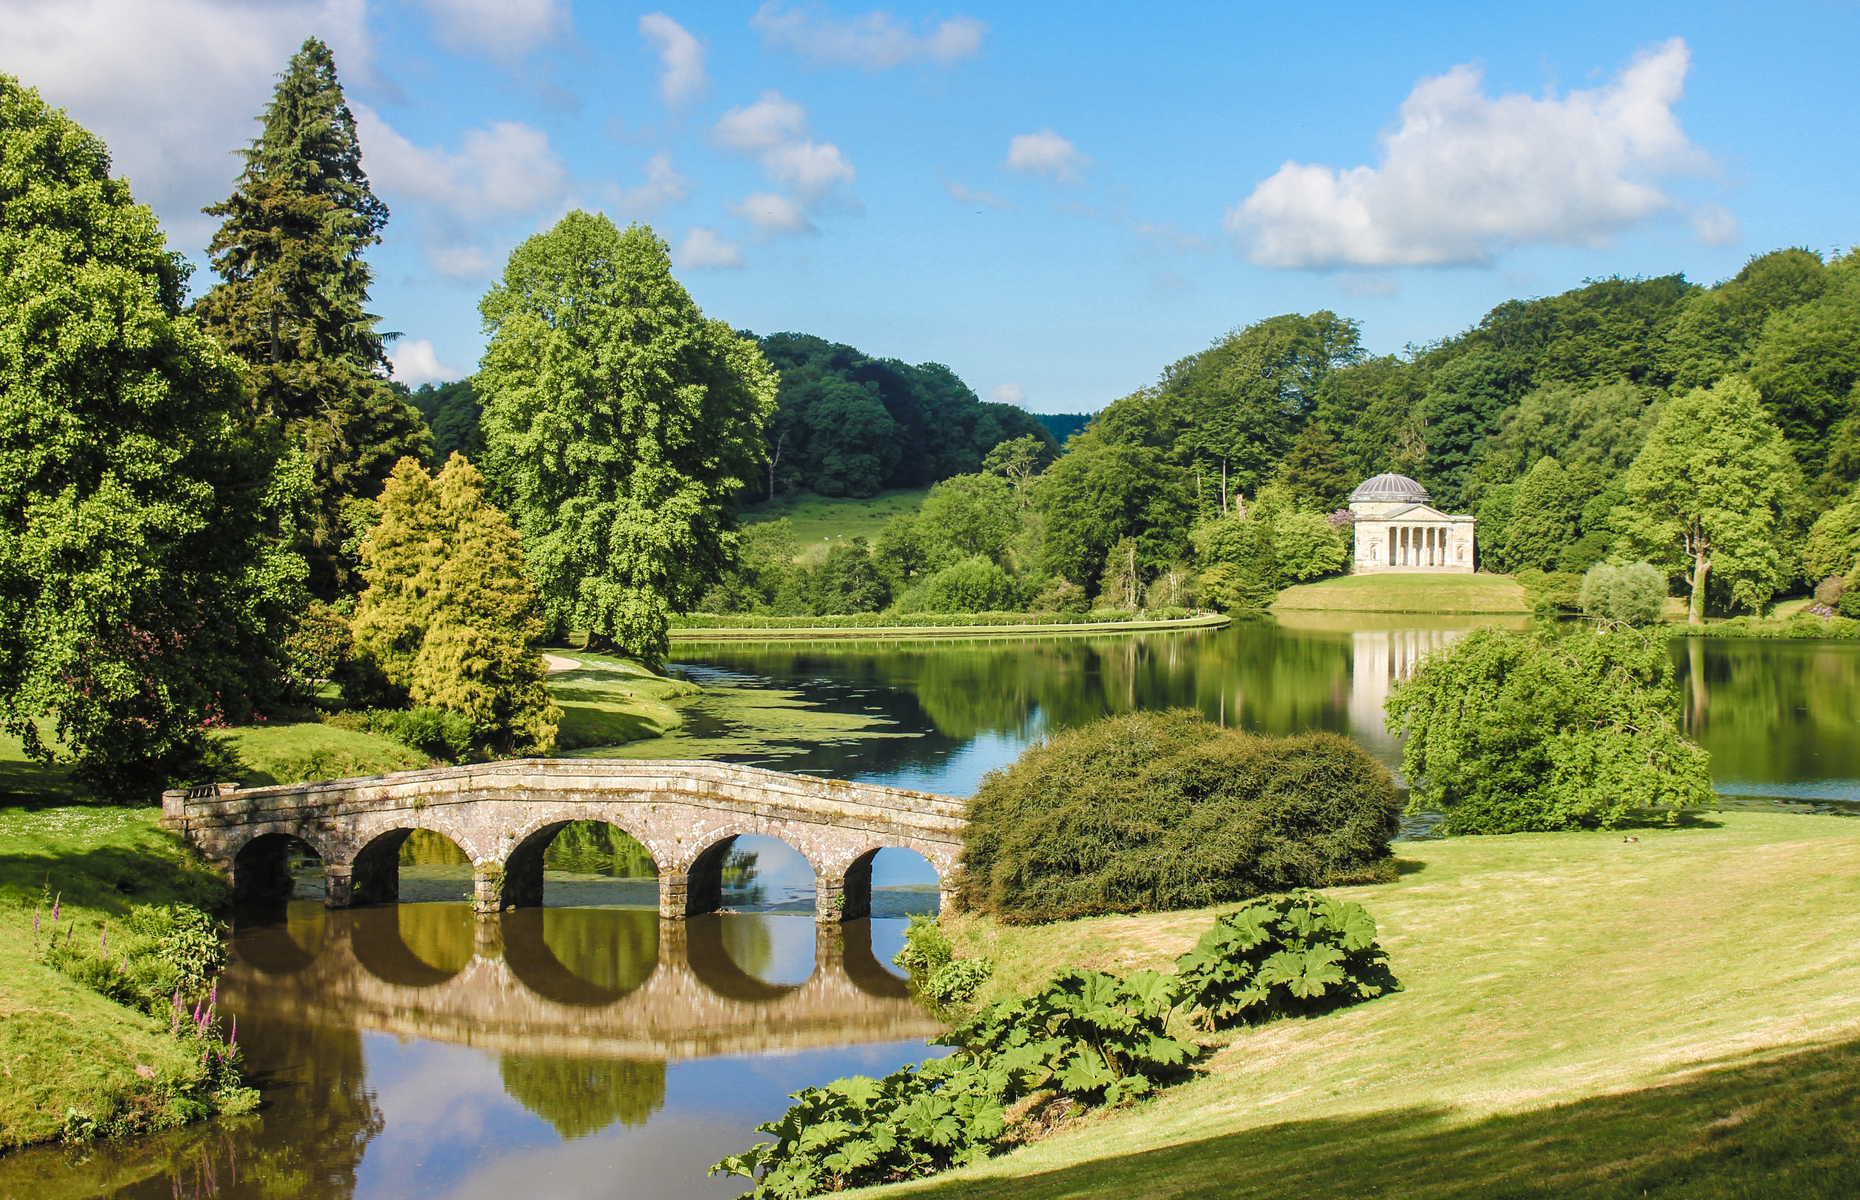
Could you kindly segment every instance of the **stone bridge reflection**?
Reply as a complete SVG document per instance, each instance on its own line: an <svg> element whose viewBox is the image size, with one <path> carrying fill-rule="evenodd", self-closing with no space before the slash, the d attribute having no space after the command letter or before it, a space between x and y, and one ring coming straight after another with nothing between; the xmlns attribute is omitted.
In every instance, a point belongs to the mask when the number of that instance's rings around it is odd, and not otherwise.
<svg viewBox="0 0 1860 1200"><path fill-rule="evenodd" d="M617 909L527 909L481 917L463 905L411 905L341 911L299 901L262 919L241 921L220 987L223 1006L250 1017L412 1036L525 1055L668 1060L930 1037L941 1029L872 953L870 920L820 926L804 919L716 913L684 921L663 921L652 911ZM812 968L799 983L771 982L769 976L797 979L808 965L800 946L769 944L790 935L813 935Z"/></svg>

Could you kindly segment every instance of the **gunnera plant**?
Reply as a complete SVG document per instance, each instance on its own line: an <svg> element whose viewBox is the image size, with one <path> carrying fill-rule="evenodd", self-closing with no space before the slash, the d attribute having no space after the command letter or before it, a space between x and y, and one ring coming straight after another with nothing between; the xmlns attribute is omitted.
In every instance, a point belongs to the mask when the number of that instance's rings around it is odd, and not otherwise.
<svg viewBox="0 0 1860 1200"><path fill-rule="evenodd" d="M1332 733L1272 737L1219 727L1193 711L1117 715L1055 736L1028 749L1015 764L989 773L970 804L957 900L962 906L1011 922L1039 922L1103 913L1197 908L1297 889L1394 878L1389 842L1399 828L1400 805L1391 773L1352 741Z"/></svg>

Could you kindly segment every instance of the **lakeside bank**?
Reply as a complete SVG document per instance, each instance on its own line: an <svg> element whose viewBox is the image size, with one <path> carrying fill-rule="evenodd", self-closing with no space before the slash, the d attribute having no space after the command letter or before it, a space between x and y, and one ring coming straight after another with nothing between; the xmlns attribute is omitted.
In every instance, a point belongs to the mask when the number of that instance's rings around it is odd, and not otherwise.
<svg viewBox="0 0 1860 1200"><path fill-rule="evenodd" d="M1428 1200L1467 1197L1838 1196L1860 1141L1860 1096L1850 1087L1860 1048L1860 823L1841 817L1699 812L1670 829L1519 835L1398 843L1399 881L1326 892L1368 908L1404 990L1318 1018L1286 1020L1210 1038L1198 1078L1124 1110L1093 1114L1034 1143L960 1172L857 1194L957 1196L981 1200L1135 1195L1329 1197L1386 1193ZM1028 989L1062 966L1164 970L1226 908L1005 927L962 916L945 920L962 953L996 959L992 996Z"/></svg>
<svg viewBox="0 0 1860 1200"><path fill-rule="evenodd" d="M707 620L707 624L676 625L668 632L673 643L749 640L754 641L801 639L905 639L1038 636L1077 634L1106 634L1218 628L1231 623L1228 614L1214 613L1150 620L1135 618L1114 620L1066 619L1060 614L983 613L979 614L860 614L836 617L741 617L719 618L700 613L680 620Z"/></svg>

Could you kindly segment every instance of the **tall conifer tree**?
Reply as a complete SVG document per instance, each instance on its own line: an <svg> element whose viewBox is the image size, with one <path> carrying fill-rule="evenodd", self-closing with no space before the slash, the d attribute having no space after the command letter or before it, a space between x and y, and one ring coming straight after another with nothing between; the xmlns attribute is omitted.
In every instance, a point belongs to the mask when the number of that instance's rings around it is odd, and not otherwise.
<svg viewBox="0 0 1860 1200"><path fill-rule="evenodd" d="M349 589L353 566L342 555L348 505L355 500L373 500L400 456L429 457L431 437L418 413L387 386L386 339L366 308L372 273L363 257L387 222L388 209L372 192L362 165L355 118L347 106L329 48L313 37L292 57L260 119L264 130L245 152L246 167L231 198L204 211L224 219L209 249L221 282L199 301L195 311L208 331L246 364L260 415L282 422L290 439L309 456L315 475L316 499L306 553L313 566L313 586L327 596Z"/></svg>

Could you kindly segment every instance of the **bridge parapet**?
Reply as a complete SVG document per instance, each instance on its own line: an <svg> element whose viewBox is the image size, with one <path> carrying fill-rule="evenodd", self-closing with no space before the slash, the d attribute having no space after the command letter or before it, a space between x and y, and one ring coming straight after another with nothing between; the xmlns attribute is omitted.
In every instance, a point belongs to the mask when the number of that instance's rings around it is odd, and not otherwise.
<svg viewBox="0 0 1860 1200"><path fill-rule="evenodd" d="M961 849L965 803L952 797L714 762L607 759L524 759L310 783L241 789L227 785L166 792L162 821L232 876L236 889L253 894L281 891L289 882L285 858L291 837L306 843L323 860L330 908L398 899L398 848L416 830L435 831L458 845L474 864L474 904L482 913L542 904L543 850L565 824L578 821L606 822L631 835L651 854L658 872L661 916L673 919L715 910L722 902L722 864L734 839L750 833L778 837L805 856L816 872L816 918L826 922L869 916L871 856L887 846L913 849L933 864L946 884Z"/></svg>

